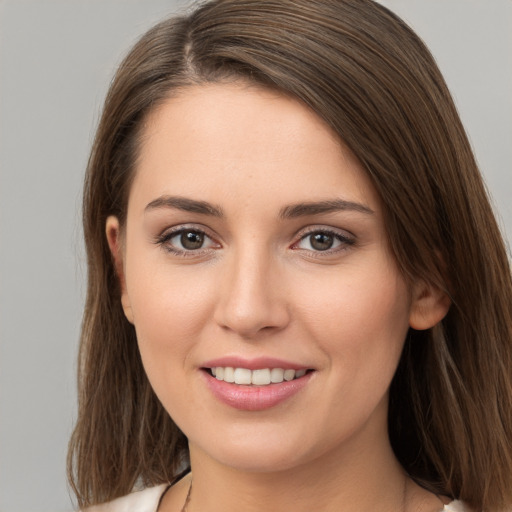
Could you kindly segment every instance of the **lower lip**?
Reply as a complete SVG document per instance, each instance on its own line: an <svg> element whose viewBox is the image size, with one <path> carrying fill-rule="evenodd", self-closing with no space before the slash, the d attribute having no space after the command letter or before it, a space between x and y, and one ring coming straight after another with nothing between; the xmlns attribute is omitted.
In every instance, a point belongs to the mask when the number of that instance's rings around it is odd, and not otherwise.
<svg viewBox="0 0 512 512"><path fill-rule="evenodd" d="M268 409L276 406L287 400L301 391L309 381L313 372L309 372L305 375L297 379L276 384L272 384L264 386L248 385L239 385L219 380L203 370L207 385L215 397L223 403L236 409L250 411L258 411Z"/></svg>

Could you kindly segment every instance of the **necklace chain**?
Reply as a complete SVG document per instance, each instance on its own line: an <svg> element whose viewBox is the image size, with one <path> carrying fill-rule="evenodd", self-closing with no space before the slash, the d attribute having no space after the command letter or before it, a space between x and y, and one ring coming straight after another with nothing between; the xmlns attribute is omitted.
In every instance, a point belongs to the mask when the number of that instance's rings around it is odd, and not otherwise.
<svg viewBox="0 0 512 512"><path fill-rule="evenodd" d="M187 512L188 505L190 501L192 488L192 479L190 483L190 484L185 501L180 511L181 512ZM407 480L404 480L404 484L402 502L402 511L405 512L406 508L407 492Z"/></svg>
<svg viewBox="0 0 512 512"><path fill-rule="evenodd" d="M191 481L186 498L182 508L180 512L187 512L187 508L190 500L192 487L192 479Z"/></svg>

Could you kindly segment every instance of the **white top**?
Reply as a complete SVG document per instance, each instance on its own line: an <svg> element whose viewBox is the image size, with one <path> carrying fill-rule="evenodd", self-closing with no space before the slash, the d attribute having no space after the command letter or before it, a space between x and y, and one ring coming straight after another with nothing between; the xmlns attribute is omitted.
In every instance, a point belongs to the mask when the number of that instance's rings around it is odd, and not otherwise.
<svg viewBox="0 0 512 512"><path fill-rule="evenodd" d="M141 491L132 492L131 494L121 497L107 503L91 507L86 509L86 512L156 512L161 498L163 494L169 485L167 484L161 484L161 485L147 488Z"/></svg>
<svg viewBox="0 0 512 512"><path fill-rule="evenodd" d="M125 496L104 504L88 508L86 512L156 512L161 498L164 492L167 488L169 484L163 484L158 486L147 488L141 491L137 491ZM441 512L468 512L461 501L455 500L445 506Z"/></svg>

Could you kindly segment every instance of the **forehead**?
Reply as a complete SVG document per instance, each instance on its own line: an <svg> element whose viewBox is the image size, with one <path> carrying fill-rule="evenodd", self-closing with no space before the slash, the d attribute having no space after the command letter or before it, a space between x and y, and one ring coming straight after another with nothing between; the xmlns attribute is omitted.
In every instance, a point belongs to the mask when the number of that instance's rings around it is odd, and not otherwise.
<svg viewBox="0 0 512 512"><path fill-rule="evenodd" d="M189 87L168 99L148 116L142 131L141 146L131 195L144 195L149 201L152 194L200 194L201 199L216 202L227 193L256 194L269 194L278 190L283 201L325 199L325 195L348 194L375 205L378 200L374 188L356 157L346 148L328 125L315 113L297 100L275 91L241 83L231 84L212 84Z"/></svg>

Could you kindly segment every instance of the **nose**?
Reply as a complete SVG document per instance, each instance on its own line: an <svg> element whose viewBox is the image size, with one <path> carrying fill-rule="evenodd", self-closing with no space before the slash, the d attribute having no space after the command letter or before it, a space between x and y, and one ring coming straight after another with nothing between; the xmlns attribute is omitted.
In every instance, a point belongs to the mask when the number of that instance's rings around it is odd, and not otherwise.
<svg viewBox="0 0 512 512"><path fill-rule="evenodd" d="M277 262L261 251L246 251L245 255L239 254L235 255L227 261L221 273L218 293L219 297L215 310L214 319L221 328L232 332L245 339L254 339L266 334L284 329L290 321L289 308L281 271L278 267Z"/></svg>

